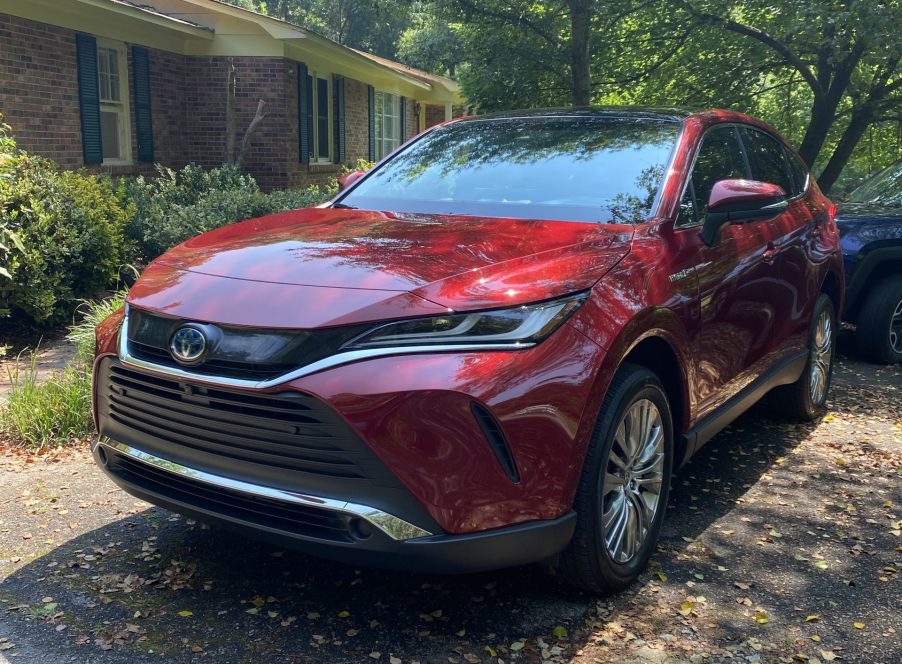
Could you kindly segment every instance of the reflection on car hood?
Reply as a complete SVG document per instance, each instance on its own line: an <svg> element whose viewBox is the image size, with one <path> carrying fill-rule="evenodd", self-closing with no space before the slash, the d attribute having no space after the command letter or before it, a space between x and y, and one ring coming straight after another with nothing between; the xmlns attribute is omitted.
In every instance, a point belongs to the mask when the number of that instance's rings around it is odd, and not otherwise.
<svg viewBox="0 0 902 664"><path fill-rule="evenodd" d="M441 313L447 311L514 305L545 299L588 288L628 252L632 227L572 222L399 214L340 209L307 209L273 215L221 228L183 243L153 262L134 286L129 297L130 304L185 318L241 325L280 327L312 327Z"/></svg>

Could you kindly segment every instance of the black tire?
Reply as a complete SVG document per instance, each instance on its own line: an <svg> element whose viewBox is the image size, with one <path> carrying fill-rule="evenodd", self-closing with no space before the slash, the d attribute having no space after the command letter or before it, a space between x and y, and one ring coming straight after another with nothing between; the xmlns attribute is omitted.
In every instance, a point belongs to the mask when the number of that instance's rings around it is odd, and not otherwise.
<svg viewBox="0 0 902 664"><path fill-rule="evenodd" d="M902 362L902 274L881 279L871 290L860 309L856 334L856 341L859 352L864 357L875 362L886 364Z"/></svg>
<svg viewBox="0 0 902 664"><path fill-rule="evenodd" d="M788 418L799 421L811 421L820 415L824 410L832 378L838 329L834 304L827 294L821 293L816 301L809 330L808 351L808 358L802 374L796 382L776 388L769 399L779 413ZM830 339L828 352L825 357L818 349L817 339L819 322L822 316L826 314L830 327ZM825 384L820 398L815 398L812 393L812 383L814 382L818 357L826 361Z"/></svg>
<svg viewBox="0 0 902 664"><path fill-rule="evenodd" d="M573 539L561 555L556 571L558 577L566 583L597 593L613 593L627 588L645 568L655 547L668 500L673 462L673 424L668 400L660 381L654 373L639 365L625 364L618 370L606 394L590 443L574 505L578 517ZM654 516L643 540L628 560L622 562L614 559L605 542L602 516L604 499L615 492L604 493L604 479L610 465L615 435L630 408L646 399L657 408L663 440L663 457L660 470L661 480ZM632 505L634 519L641 508L624 497L625 512L629 512ZM620 494L625 496L627 479ZM627 529L629 522L625 520L623 530Z"/></svg>

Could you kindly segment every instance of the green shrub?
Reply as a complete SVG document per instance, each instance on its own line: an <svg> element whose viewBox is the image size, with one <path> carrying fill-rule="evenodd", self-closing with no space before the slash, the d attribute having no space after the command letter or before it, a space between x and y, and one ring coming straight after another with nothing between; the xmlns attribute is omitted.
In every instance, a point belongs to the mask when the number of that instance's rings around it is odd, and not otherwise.
<svg viewBox="0 0 902 664"><path fill-rule="evenodd" d="M94 327L123 304L125 293L121 292L110 298L98 301L87 301L80 308L83 318L81 322L71 327L67 338L75 344L75 356L66 368L43 382L39 382L36 364L36 351L31 355L30 362L23 368L14 368L10 376L12 388L7 401L0 410L0 429L24 446L38 450L63 445L72 439L90 435L94 429L91 417L91 379L94 350Z"/></svg>
<svg viewBox="0 0 902 664"><path fill-rule="evenodd" d="M141 259L150 260L177 244L200 233L234 222L279 211L315 205L328 199L338 187L334 184L322 189L314 186L306 189L276 191L268 194L261 191L252 177L243 174L234 166L225 166L207 171L198 166L190 165L178 171L158 166L157 178L149 179L139 177L126 181L122 186L124 194L134 205L135 211L126 233L128 240L137 246Z"/></svg>
<svg viewBox="0 0 902 664"><path fill-rule="evenodd" d="M116 282L120 267L125 260L124 229L132 210L129 205L124 205L110 179L78 172L62 171L51 161L16 150L14 141L5 136L6 128L0 127L0 182L0 221L4 234L14 234L13 245L2 241L4 274L0 274L3 314L17 313L36 323L56 324L68 318L79 299L92 296Z"/></svg>

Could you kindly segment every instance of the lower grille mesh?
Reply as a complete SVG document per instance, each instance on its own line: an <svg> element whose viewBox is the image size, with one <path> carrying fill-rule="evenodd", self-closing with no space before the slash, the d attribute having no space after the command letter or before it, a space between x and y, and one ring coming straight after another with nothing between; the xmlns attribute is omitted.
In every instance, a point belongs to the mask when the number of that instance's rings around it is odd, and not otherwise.
<svg viewBox="0 0 902 664"><path fill-rule="evenodd" d="M180 503L265 527L300 535L336 541L352 542L348 525L348 518L333 512L233 491L169 473L111 450L108 454L110 470L118 477L137 487Z"/></svg>
<svg viewBox="0 0 902 664"><path fill-rule="evenodd" d="M220 458L263 465L269 468L308 473L326 477L360 479L372 478L367 469L367 452L359 439L347 433L347 429L336 415L315 399L299 393L269 394L242 393L187 383L142 373L121 365L109 364L103 392L110 420L119 427L153 438L161 445L212 454Z"/></svg>

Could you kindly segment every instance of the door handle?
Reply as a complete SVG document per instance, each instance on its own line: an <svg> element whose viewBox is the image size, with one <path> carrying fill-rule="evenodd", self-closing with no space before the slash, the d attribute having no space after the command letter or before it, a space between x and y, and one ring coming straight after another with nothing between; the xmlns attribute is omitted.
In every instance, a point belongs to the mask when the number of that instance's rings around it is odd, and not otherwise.
<svg viewBox="0 0 902 664"><path fill-rule="evenodd" d="M778 251L778 246L772 241L767 243L767 247L763 254L763 260L769 264L773 263L776 258Z"/></svg>

